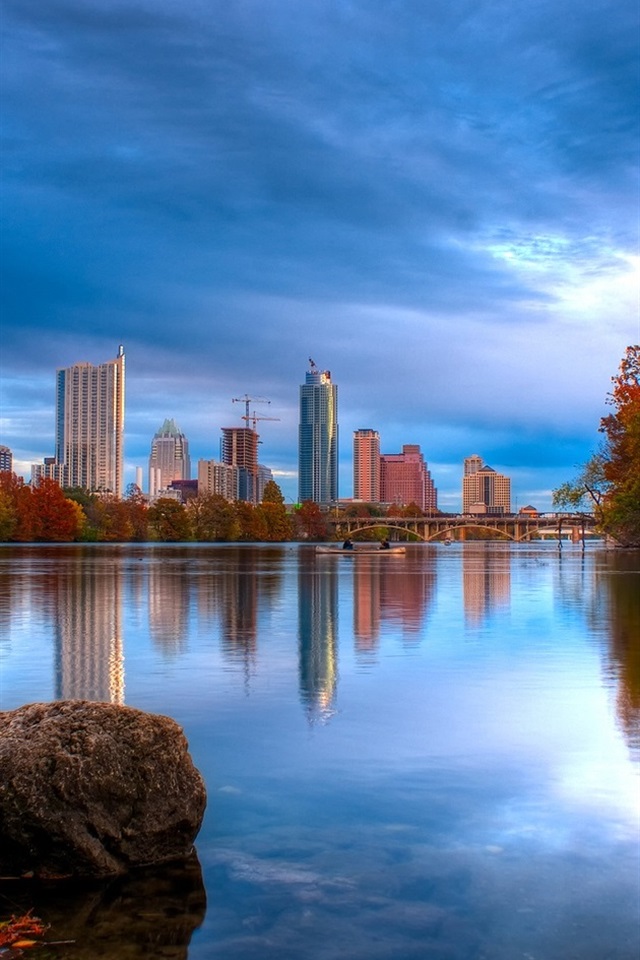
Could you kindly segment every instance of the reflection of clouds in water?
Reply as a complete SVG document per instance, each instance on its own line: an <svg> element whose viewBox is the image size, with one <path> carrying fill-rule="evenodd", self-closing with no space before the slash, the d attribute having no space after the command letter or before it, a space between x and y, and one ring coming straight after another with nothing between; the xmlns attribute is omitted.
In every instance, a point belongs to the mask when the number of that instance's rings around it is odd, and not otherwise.
<svg viewBox="0 0 640 960"><path fill-rule="evenodd" d="M576 758L568 762L563 771L556 781L557 791L565 802L585 810L594 809L603 812L608 809L614 817L618 815L636 817L636 824L640 813L640 771L626 765L626 746L620 741L614 741L607 747L611 752L594 760L593 757ZM616 823L611 823L611 829L619 828Z"/></svg>

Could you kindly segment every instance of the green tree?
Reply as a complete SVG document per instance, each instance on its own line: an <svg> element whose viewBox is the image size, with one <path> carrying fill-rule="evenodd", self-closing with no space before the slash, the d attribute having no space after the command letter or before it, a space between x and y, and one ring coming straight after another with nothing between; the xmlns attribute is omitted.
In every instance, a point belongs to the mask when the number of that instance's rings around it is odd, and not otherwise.
<svg viewBox="0 0 640 960"><path fill-rule="evenodd" d="M575 513L593 513L600 525L603 521L603 502L609 487L604 470L605 454L601 452L594 455L584 464L576 478L572 481L563 483L560 487L553 491L552 501L555 508Z"/></svg>
<svg viewBox="0 0 640 960"><path fill-rule="evenodd" d="M15 504L10 494L0 488L0 542L7 542L11 540L17 524L17 517Z"/></svg>
<svg viewBox="0 0 640 960"><path fill-rule="evenodd" d="M257 522L264 523L264 539L273 542L280 542L290 540L293 535L293 526L290 518L287 513L284 503L263 501L256 509L256 513L261 519Z"/></svg>
<svg viewBox="0 0 640 960"><path fill-rule="evenodd" d="M257 519L261 526L264 525L264 539L273 542L279 542L290 540L293 535L293 526L286 509L284 497L278 484L271 480L265 486L261 503L256 509L256 513L259 515Z"/></svg>
<svg viewBox="0 0 640 960"><path fill-rule="evenodd" d="M184 505L178 501L168 498L160 498L149 507L148 514L150 529L155 539L165 542L179 542L189 540L191 535L189 516Z"/></svg>
<svg viewBox="0 0 640 960"><path fill-rule="evenodd" d="M203 493L189 500L186 507L192 531L193 537L198 541L208 542L237 540L238 536L238 530L235 512L232 504L219 494L211 493Z"/></svg>
<svg viewBox="0 0 640 960"><path fill-rule="evenodd" d="M271 503L284 505L285 499L278 484L274 480L269 480L265 485L262 498L262 503Z"/></svg>

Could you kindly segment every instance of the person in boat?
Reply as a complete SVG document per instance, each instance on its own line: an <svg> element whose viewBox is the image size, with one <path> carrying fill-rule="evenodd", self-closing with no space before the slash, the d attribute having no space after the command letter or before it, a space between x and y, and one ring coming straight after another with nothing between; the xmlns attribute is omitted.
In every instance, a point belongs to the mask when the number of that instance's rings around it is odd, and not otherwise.
<svg viewBox="0 0 640 960"><path fill-rule="evenodd" d="M348 538L344 541L343 545L343 549L346 550L353 550L353 544L350 538Z"/></svg>
<svg viewBox="0 0 640 960"><path fill-rule="evenodd" d="M388 540L384 539L381 543L380 547L382 550L386 550L390 549L390 544Z"/></svg>

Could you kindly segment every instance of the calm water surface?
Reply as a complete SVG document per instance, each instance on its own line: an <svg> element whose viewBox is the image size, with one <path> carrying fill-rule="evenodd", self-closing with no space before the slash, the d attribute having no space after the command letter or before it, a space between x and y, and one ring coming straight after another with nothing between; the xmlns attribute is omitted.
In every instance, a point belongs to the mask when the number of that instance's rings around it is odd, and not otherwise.
<svg viewBox="0 0 640 960"><path fill-rule="evenodd" d="M411 546L405 557L319 556L310 545L115 545L0 548L0 683L2 709L59 697L110 700L172 716L183 726L208 789L208 810L190 869L157 871L94 890L31 890L30 896L58 939L75 939L50 955L68 958L188 958L192 960L463 960L637 960L639 946L640 554L574 546L472 544Z"/></svg>

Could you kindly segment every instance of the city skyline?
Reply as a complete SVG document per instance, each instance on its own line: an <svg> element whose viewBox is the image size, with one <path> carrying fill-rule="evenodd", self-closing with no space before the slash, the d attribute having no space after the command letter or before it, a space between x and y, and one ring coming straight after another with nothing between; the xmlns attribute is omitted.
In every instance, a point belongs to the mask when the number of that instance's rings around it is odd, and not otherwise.
<svg viewBox="0 0 640 960"><path fill-rule="evenodd" d="M400 454L381 453L379 431L364 427L354 431L352 452L353 486L351 496L339 495L338 410L338 389L328 370L322 371L310 357L304 384L299 386L298 462L298 501L311 500L325 506L347 500L417 505L423 512L438 511L438 491L419 444L403 444ZM31 483L47 476L66 486L76 486L123 495L123 451L125 432L124 346L120 344L116 358L96 365L84 362L56 371L56 455L31 465ZM266 398L251 398L247 395L230 402L245 402L244 426L221 427L220 456L198 459L195 482L202 492L220 493L228 499L260 503L265 483L274 478L270 466L258 463L258 420L280 421L277 417L261 417L249 412L252 400L270 403ZM179 430L174 418L166 418L152 438L148 466L148 495L152 500L176 482L192 482L188 437ZM465 457L462 464L462 491L459 513L511 512L511 478L497 472L476 453ZM13 460L11 448L0 446L0 455L6 464ZM135 483L139 488L144 468L135 466ZM516 494L514 510L519 508Z"/></svg>
<svg viewBox="0 0 640 960"><path fill-rule="evenodd" d="M147 461L150 435L170 415L187 431L194 463L217 454L219 426L230 423L231 397L264 394L279 420L260 430L276 480L289 500L297 499L297 395L301 361L312 355L340 383L340 492L352 491L352 431L371 425L391 451L416 443L425 452L443 511L460 504L460 460L474 450L511 481L513 501L550 509L552 493L597 449L608 389L627 345L640 342L638 291L638 2L543 0L536 4L479 2L304 4L291 25L290 4L178 6L162 0L51 0L44 11L23 0L8 0L1 22L4 117L0 391L0 444L12 449L14 469L28 478L31 464L52 454L52 370L77 362L99 363L120 342L127 346L128 382L124 486Z"/></svg>

